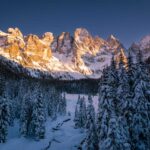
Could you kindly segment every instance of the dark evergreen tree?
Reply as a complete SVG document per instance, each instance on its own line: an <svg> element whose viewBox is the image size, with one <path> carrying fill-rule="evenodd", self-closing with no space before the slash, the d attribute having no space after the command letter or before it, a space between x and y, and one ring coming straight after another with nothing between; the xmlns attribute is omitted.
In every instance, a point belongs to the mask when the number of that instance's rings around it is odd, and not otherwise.
<svg viewBox="0 0 150 150"><path fill-rule="evenodd" d="M86 117L87 119L86 110L85 98L84 97L80 98L79 96L78 100L75 112L75 119L74 117L75 127L78 128L84 128L86 124Z"/></svg>
<svg viewBox="0 0 150 150"><path fill-rule="evenodd" d="M53 118L54 114L54 110L55 112L54 108L54 104L55 96L54 98L55 89L53 88L49 90L49 96L50 94L48 101L48 108L47 106L48 111L48 115Z"/></svg>
<svg viewBox="0 0 150 150"><path fill-rule="evenodd" d="M93 105L93 101L91 95L89 95L88 98L88 103L87 110L87 114L86 127L88 129L90 129L90 125L93 123L95 123L95 110Z"/></svg>
<svg viewBox="0 0 150 150"><path fill-rule="evenodd" d="M30 95L29 92L30 93L29 91L30 87L28 83L28 80L24 78L22 78L18 81L15 82L18 82L17 85L18 83L17 87L14 92L15 93L14 102L15 106L14 104L14 113L16 118L20 119L21 111L23 110L21 110L22 108L22 104L25 102L23 102L25 97L27 97L27 92L28 94L28 97L30 97L33 93Z"/></svg>
<svg viewBox="0 0 150 150"><path fill-rule="evenodd" d="M13 98L9 95L8 90L8 86L6 86L4 93L5 97L7 100L9 108L9 110L11 113L10 114L9 121L9 125L12 126L14 125L15 113L15 106L14 108L15 103L14 99L10 99ZM7 84L6 83L6 85L7 85Z"/></svg>
<svg viewBox="0 0 150 150"><path fill-rule="evenodd" d="M31 130L30 126L31 128L32 115L33 107L32 109L31 98L29 96L28 92L24 97L23 100L21 111L20 118L20 134L25 137L29 135L31 135Z"/></svg>
<svg viewBox="0 0 150 150"><path fill-rule="evenodd" d="M133 61L133 55L132 57L130 50L128 53L128 59L127 72L128 82L130 90L129 91L132 95L133 93L133 87L135 80L136 76L135 78L136 72L136 66L134 62Z"/></svg>
<svg viewBox="0 0 150 150"><path fill-rule="evenodd" d="M33 107L32 120L32 124L31 122L32 126L33 136L34 136L36 140L43 139L45 136L45 120L46 122L45 113L44 102L42 97L40 93L37 98Z"/></svg>
<svg viewBox="0 0 150 150"><path fill-rule="evenodd" d="M75 109L75 114L74 119L75 127L78 128L79 126L79 108L80 104L79 106L80 102L80 98L81 100L80 96L79 94L77 102Z"/></svg>
<svg viewBox="0 0 150 150"><path fill-rule="evenodd" d="M79 126L80 128L84 128L86 124L87 115L86 112L86 106L85 99L83 96L80 100L79 113Z"/></svg>
<svg viewBox="0 0 150 150"><path fill-rule="evenodd" d="M134 94L134 98L132 102L132 107L133 113L131 127L130 126L131 133L131 137L134 150L135 149L144 150L148 149L150 145L149 146L150 138L150 129L149 108L150 104L146 97L144 93L146 92L145 90L145 86L142 80L139 81L135 83L138 83L135 85Z"/></svg>
<svg viewBox="0 0 150 150"><path fill-rule="evenodd" d="M6 75L5 77L6 73L4 71L1 67L0 65L0 95L1 97L4 93L5 89L5 82L6 78L5 80Z"/></svg>
<svg viewBox="0 0 150 150"><path fill-rule="evenodd" d="M127 140L126 133L125 134L124 129L121 122L119 124L118 117L114 114L113 113L109 121L108 126L108 130L107 137L103 140L105 141L101 142L100 147L101 150L107 150L105 149L112 150L130 150L131 148L130 144L128 142L128 138Z"/></svg>
<svg viewBox="0 0 150 150"><path fill-rule="evenodd" d="M107 68L107 72L106 70L105 73L100 85L101 85L99 92L99 104L98 113L97 128L99 139L99 145L100 149L104 150L107 149L130 149L129 136L128 128L127 123L125 118L124 115L124 111L127 111L128 107L126 103L126 99L128 91L124 88L128 87L128 84L123 82L128 81L127 78L126 69L123 62L122 58L122 54L120 54L120 62L118 68L118 72L116 69L116 65L114 59L115 58L112 58L112 62L110 67ZM123 118L121 123L120 121L119 123L119 118ZM112 126L112 122L115 122L114 126ZM124 74L125 76L122 75Z"/></svg>
<svg viewBox="0 0 150 150"><path fill-rule="evenodd" d="M86 142L86 149L89 150L99 150L99 143L96 127L95 122L94 121L90 123L90 127L88 128Z"/></svg>
<svg viewBox="0 0 150 150"><path fill-rule="evenodd" d="M132 130L131 126L134 112L133 108L133 104L134 90L134 86L137 75L137 72L136 65L133 60L133 56L131 55L131 51L129 51L128 56L127 74L128 84L128 93L127 91L125 102L123 106L124 106L123 108L123 112L125 113L123 113L126 120L126 124L129 126L127 126L128 128L128 132L130 141L131 149L133 149L132 144L132 139L131 141L132 134Z"/></svg>
<svg viewBox="0 0 150 150"><path fill-rule="evenodd" d="M14 101L9 99L8 102L9 100L9 109L11 113L10 114L9 121L9 125L12 126L14 125L15 114Z"/></svg>
<svg viewBox="0 0 150 150"><path fill-rule="evenodd" d="M120 59L118 71L118 81L117 96L117 104L116 106L118 110L118 112L120 115L124 115L128 109L129 101L128 97L129 95L130 86L129 85L127 73L127 70L124 65L123 60L122 54L120 54Z"/></svg>
<svg viewBox="0 0 150 150"><path fill-rule="evenodd" d="M6 100L5 96L0 96L0 143L2 143L6 142L6 140L8 132L9 119L10 115L9 106L7 99Z"/></svg>
<svg viewBox="0 0 150 150"><path fill-rule="evenodd" d="M48 114L54 121L57 117L57 115L61 110L61 106L59 105L61 101L61 93L53 87L51 90L50 95L50 97L48 101Z"/></svg>
<svg viewBox="0 0 150 150"><path fill-rule="evenodd" d="M98 113L97 118L97 130L100 141L101 141L101 139L105 138L107 134L108 122L110 118L111 113L115 111L116 109L117 100L116 99L116 93L118 78L117 76L116 65L114 58L115 57L112 57L111 65L112 66L105 68L103 76L100 82L99 95Z"/></svg>
<svg viewBox="0 0 150 150"><path fill-rule="evenodd" d="M66 97L64 92L63 96L61 93L59 103L58 109L59 107L58 111L60 115L65 115L66 113Z"/></svg>

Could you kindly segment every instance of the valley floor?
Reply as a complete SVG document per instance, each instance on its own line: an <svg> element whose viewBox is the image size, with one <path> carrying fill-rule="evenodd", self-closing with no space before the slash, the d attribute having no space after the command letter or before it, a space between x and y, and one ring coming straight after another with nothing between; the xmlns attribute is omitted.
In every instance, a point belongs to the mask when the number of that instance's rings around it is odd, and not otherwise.
<svg viewBox="0 0 150 150"><path fill-rule="evenodd" d="M14 127L10 127L9 129L8 140L5 144L0 144L0 150L63 150L74 150L78 149L79 146L82 141L85 137L85 132L80 129L75 129L74 126L74 121L73 123L75 107L78 97L78 95L76 94L66 94L67 103L67 115L62 117L63 116L59 116L55 121L51 121L51 119L49 118L46 123L46 135L45 139L38 141L32 140L34 139L24 138L20 137L19 132L19 124L16 120ZM93 100L94 106L97 111L98 101L98 97L94 95ZM84 95L86 99L87 101L87 95ZM68 114L69 112L70 114L69 116Z"/></svg>

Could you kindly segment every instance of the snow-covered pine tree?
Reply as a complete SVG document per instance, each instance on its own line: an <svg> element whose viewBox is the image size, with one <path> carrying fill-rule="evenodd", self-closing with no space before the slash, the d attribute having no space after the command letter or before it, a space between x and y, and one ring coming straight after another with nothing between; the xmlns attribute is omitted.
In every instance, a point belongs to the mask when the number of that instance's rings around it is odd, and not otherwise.
<svg viewBox="0 0 150 150"><path fill-rule="evenodd" d="M134 91L134 86L136 78L136 73L137 75L136 71L137 73L136 65L133 60L133 56L131 55L131 51L129 51L128 54L128 60L127 71L128 87L129 88L128 93L126 96L125 102L123 106L124 106L123 109L124 111L123 116L124 114L124 119L125 119L127 120L123 122L127 125L124 126L127 126L128 129L126 129L126 133L128 133L129 134L130 144L132 148L131 135L132 137L131 129L131 125L133 117L134 112L133 109L133 105L132 107L133 103Z"/></svg>
<svg viewBox="0 0 150 150"><path fill-rule="evenodd" d="M117 81L122 79L123 79L122 74L123 71L125 71L123 61L119 64L119 67L123 69L119 72L119 74L121 76L118 77L116 69L116 65L114 59L115 58L112 58L112 62L110 68L109 66L105 72L103 79L101 82L99 90L99 106L98 111L97 128L99 140L99 145L100 149L104 150L107 149L116 149L117 147L117 142L122 142L119 146L121 148L125 148L124 142L125 143L127 143L126 146L128 145L130 149L130 144L128 143L129 139L128 129L127 126L126 119L123 117L122 123L121 125L118 121L118 118L123 116L124 115L120 114L124 111L120 111L123 109L121 105L119 105L122 101L120 103L120 99L116 99L116 94L120 95L121 94L117 90L118 86L118 82L122 91L124 90L122 86L122 82L120 81L120 83ZM112 118L115 118L116 126L112 129L114 129L114 131L110 128L112 128L111 122L113 121ZM122 141L118 138L119 135L121 139L122 137ZM118 135L116 134L117 130L119 132ZM116 107L116 106L121 106L117 108ZM122 60L121 57L120 60Z"/></svg>
<svg viewBox="0 0 150 150"><path fill-rule="evenodd" d="M86 124L86 117L87 119L86 108L85 99L83 96L81 99L79 95L78 100L75 111L75 119L74 117L75 127L78 128L84 128Z"/></svg>
<svg viewBox="0 0 150 150"><path fill-rule="evenodd" d="M125 115L123 114L127 112L125 111L128 111L129 99L128 99L130 87L129 85L127 73L127 69L126 69L124 64L123 61L123 57L121 52L120 55L120 59L118 71L118 81L117 96L117 102L116 106L118 110L119 115Z"/></svg>
<svg viewBox="0 0 150 150"><path fill-rule="evenodd" d="M108 131L108 124L111 117L111 114L115 111L114 109L116 108L114 108L112 99L108 96L109 86L107 85L104 86L104 84L102 89L103 95L100 96L99 101L99 108L98 112L97 127L98 135L100 144L98 145L102 145L105 140L106 140Z"/></svg>
<svg viewBox="0 0 150 150"><path fill-rule="evenodd" d="M55 105L54 107L55 96L54 98L55 88L53 87L49 89L49 96L47 110L48 108L48 114L52 119L54 115L54 113L55 109L54 111Z"/></svg>
<svg viewBox="0 0 150 150"><path fill-rule="evenodd" d="M1 67L0 69L0 96L4 94L5 88L5 73Z"/></svg>
<svg viewBox="0 0 150 150"><path fill-rule="evenodd" d="M9 109L11 113L9 119L9 125L12 126L14 125L15 113L14 103L13 102L15 101L8 99L9 103L8 101L9 105Z"/></svg>
<svg viewBox="0 0 150 150"><path fill-rule="evenodd" d="M3 93L3 96L1 97L5 97L5 100L6 98L8 105L10 113L11 111L9 118L9 125L12 126L14 125L14 120L15 116L14 112L15 113L14 109L14 105L15 101L12 99L11 98L8 92L8 87L6 83L5 90Z"/></svg>
<svg viewBox="0 0 150 150"><path fill-rule="evenodd" d="M36 140L43 139L45 136L45 122L46 118L45 117L44 102L40 93L37 98L33 107L32 120L32 124L31 122L32 126L33 136L34 136Z"/></svg>
<svg viewBox="0 0 150 150"><path fill-rule="evenodd" d="M149 69L147 65L143 60L142 62L143 58L141 51L139 51L139 53L137 55L137 62L136 67L137 71L136 72L136 77L135 84L136 86L138 82L141 81L142 81L143 87L145 92L144 93L147 98L149 101L150 103L150 98L149 100L150 96L150 76Z"/></svg>
<svg viewBox="0 0 150 150"><path fill-rule="evenodd" d="M84 96L80 99L80 103L79 106L80 104L79 109L79 128L84 128L86 124L87 115L86 112L86 108L85 97Z"/></svg>
<svg viewBox="0 0 150 150"><path fill-rule="evenodd" d="M29 94L28 93L24 96L21 109L20 120L20 134L25 137L29 135L30 135L30 130L31 132L30 127L32 119L32 110L33 112L32 108L31 99Z"/></svg>
<svg viewBox="0 0 150 150"><path fill-rule="evenodd" d="M79 127L79 123L78 125L79 121L79 109L80 99L81 99L79 94L78 98L75 109L75 113L74 118L75 128L78 128Z"/></svg>
<svg viewBox="0 0 150 150"><path fill-rule="evenodd" d="M136 72L136 66L133 61L133 55L132 57L130 50L128 53L128 59L127 57L128 62L127 69L127 74L129 86L130 90L128 91L133 94L133 87L134 83L136 76L135 78Z"/></svg>
<svg viewBox="0 0 150 150"><path fill-rule="evenodd" d="M59 102L59 110L58 110L60 115L65 115L66 113L66 99L65 92L63 95L61 94Z"/></svg>
<svg viewBox="0 0 150 150"><path fill-rule="evenodd" d="M104 137L105 137L107 132L107 125L106 128L105 127L103 131L106 133L103 134L103 137L101 131L102 129L103 124L102 123L102 119L105 119L103 118L104 116L104 110L105 112L104 107L104 103L108 101L105 100L107 95L106 88L108 88L107 84L108 76L108 69L107 67L107 71L105 67L105 70L103 70L103 75L100 82L99 93L99 99L98 108L97 119L97 123L96 121L97 125L97 129L99 140L103 139L101 138ZM108 117L107 115L104 117Z"/></svg>
<svg viewBox="0 0 150 150"><path fill-rule="evenodd" d="M90 95L88 95L88 100L87 113L86 127L88 129L90 129L90 125L93 123L95 123L95 110L93 104L92 96Z"/></svg>
<svg viewBox="0 0 150 150"><path fill-rule="evenodd" d="M50 96L48 102L48 108L47 106L48 111L48 115L54 120L57 118L57 114L61 111L61 107L60 104L62 101L61 100L62 96L61 98L61 93L54 87L52 87L50 93L49 92Z"/></svg>
<svg viewBox="0 0 150 150"><path fill-rule="evenodd" d="M119 81L118 77L118 73L116 68L117 66L116 61L114 55L114 53L111 60L111 64L109 68L108 66L107 73L108 71L107 75L108 73L106 80L107 80L107 84L109 84L109 93L111 96L111 97L113 100L114 105L117 106L118 101L117 100L116 96L118 85L118 81Z"/></svg>
<svg viewBox="0 0 150 150"><path fill-rule="evenodd" d="M91 94L88 94L88 102L89 104L93 104L93 102Z"/></svg>
<svg viewBox="0 0 150 150"><path fill-rule="evenodd" d="M15 103L14 108L15 113L14 111L14 113L16 118L20 119L21 112L22 110L21 111L22 107L22 104L25 102L23 102L25 97L27 97L27 92L29 95L29 90L30 88L28 84L28 80L23 77L24 78L22 78L18 81L16 82L18 82L17 85L18 83L17 87L14 92L15 92L14 103Z"/></svg>
<svg viewBox="0 0 150 150"><path fill-rule="evenodd" d="M115 112L118 118L122 118L122 122L120 122L119 127L121 127L122 131L122 133L121 133L127 141L130 141L130 138L129 125L132 119L131 101L132 101L133 94L133 90L130 89L134 87L132 87L134 82L134 76L131 77L131 75L134 75L134 71L136 71L131 69L134 69L134 65L132 61L132 58L129 53L129 59L128 57L129 62L125 69L125 67L123 61L123 57L121 53L120 56L120 60L118 70L118 84L116 96L117 96L117 103L115 104L117 109L116 108L116 112ZM128 143L129 145L129 142Z"/></svg>
<svg viewBox="0 0 150 150"><path fill-rule="evenodd" d="M54 106L53 105L54 109L53 108L54 112L54 118L52 119L56 119L57 118L57 114L60 113L61 107L60 103L61 101L61 92L57 90L55 90L55 92L53 96L54 96L53 104Z"/></svg>
<svg viewBox="0 0 150 150"><path fill-rule="evenodd" d="M111 111L115 111L114 110L116 106L115 106L117 102L116 101L116 97L117 81L117 77L116 64L114 58L112 56L111 65L112 66L105 68L103 76L100 82L99 93L99 102L98 106L97 123L97 129L98 135L100 140L106 137L107 133L107 127L109 119L110 119Z"/></svg>
<svg viewBox="0 0 150 150"><path fill-rule="evenodd" d="M90 125L87 132L86 143L86 149L89 150L99 150L99 143L96 127L95 122L94 121L89 124Z"/></svg>
<svg viewBox="0 0 150 150"><path fill-rule="evenodd" d="M150 129L149 108L150 104L148 100L145 95L147 89L145 87L144 81L141 79L137 82L136 83L134 91L134 96L132 104L133 113L131 127L131 137L134 150L135 149L143 150L147 150L148 149L150 145L149 146L150 140Z"/></svg>
<svg viewBox="0 0 150 150"><path fill-rule="evenodd" d="M10 115L9 106L7 99L6 100L5 96L0 96L0 143L2 143L6 142L7 135L8 133L7 134L8 130L9 120Z"/></svg>
<svg viewBox="0 0 150 150"><path fill-rule="evenodd" d="M63 113L65 116L67 109L67 103L66 98L66 94L64 93L62 98L63 100L63 107L62 105L63 109Z"/></svg>
<svg viewBox="0 0 150 150"><path fill-rule="evenodd" d="M127 119L128 123L132 149L141 149L139 150L148 149L146 148L150 147L149 142L150 144L150 129L149 114L150 106L149 102L150 88L150 79L146 64L143 61L142 54L140 50L137 55L137 57L136 64L133 66L131 71L133 72L134 67L137 69L132 73L134 78L133 81L133 82L132 86L130 83L130 93L133 93L131 94L130 95L130 106L128 110L128 112L126 116L128 116Z"/></svg>
<svg viewBox="0 0 150 150"><path fill-rule="evenodd" d="M128 138L127 138L123 128L122 123L119 123L118 118L116 115L117 114L111 114L111 116L109 120L108 127L108 131L107 136L102 143L101 141L100 144L101 142L100 146L100 150L131 150L131 147L129 143Z"/></svg>

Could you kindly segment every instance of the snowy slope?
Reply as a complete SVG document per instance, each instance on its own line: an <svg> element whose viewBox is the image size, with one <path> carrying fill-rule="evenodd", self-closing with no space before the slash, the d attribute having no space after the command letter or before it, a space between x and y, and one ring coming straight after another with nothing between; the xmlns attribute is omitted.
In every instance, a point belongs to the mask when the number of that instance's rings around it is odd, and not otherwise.
<svg viewBox="0 0 150 150"><path fill-rule="evenodd" d="M34 139L30 139L20 138L19 131L19 126L17 120L14 127L10 127L9 130L8 140L7 143L3 144L0 144L0 150L43 150L48 146L50 141L52 141L51 145L49 149L50 150L62 150L60 149L67 150L76 150L78 146L85 136L85 132L84 132L80 129L75 129L73 120L74 116L75 107L78 97L78 95L74 94L66 94L67 104L67 112L71 112L71 116L65 115L67 116L61 117L61 116L57 118L57 120L52 122L50 119L47 120L46 125L46 137L44 140L36 141L32 140ZM63 122L65 120L70 118L71 120L63 124L60 128L60 130L54 132L52 129L53 128L57 126L58 124ZM94 95L93 100L94 106L97 111L98 101L98 97ZM87 95L84 95L86 99L87 101Z"/></svg>
<svg viewBox="0 0 150 150"><path fill-rule="evenodd" d="M58 53L53 53L53 54L52 58L45 63L32 61L32 66L27 66L25 67L21 65L20 64L19 62L21 58L19 57L16 59L10 58L8 53L3 53L3 50L0 50L0 55L1 55L0 59L0 63L3 64L7 64L5 67L9 69L14 69L11 71L19 70L18 72L22 73L22 71L29 76L37 78L41 78L66 80L70 80L85 79L89 78L93 79L97 79L100 78L103 68L109 65L110 64L111 56L113 56L109 53L106 55L98 55L93 58L91 63L87 58L84 62L87 64L80 65L80 69L82 69L82 72L78 70L74 64L70 59L69 57L66 57L61 54L58 55ZM8 63L10 67L8 68ZM102 62L99 61L104 61Z"/></svg>

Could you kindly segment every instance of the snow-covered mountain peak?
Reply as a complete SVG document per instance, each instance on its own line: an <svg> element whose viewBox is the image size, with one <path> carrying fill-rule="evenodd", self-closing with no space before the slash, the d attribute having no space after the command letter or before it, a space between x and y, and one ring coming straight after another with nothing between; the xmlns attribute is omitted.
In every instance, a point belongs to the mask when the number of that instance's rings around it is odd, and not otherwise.
<svg viewBox="0 0 150 150"><path fill-rule="evenodd" d="M105 40L97 36L93 37L86 29L82 28L78 28L74 31L74 35L72 37L69 32L63 32L58 36L53 35L53 33L49 32L44 33L42 36L39 36L31 34L24 36L21 31L17 28L9 28L7 33L0 31L0 57L1 55L0 63L4 65L13 71L19 72L33 77L40 78L47 78L63 80L72 80L89 78L94 79L100 78L102 71L105 66L109 65L112 56L112 52L116 51L116 55L120 53L120 49L124 48L122 44L113 36L110 37L110 40Z"/></svg>
<svg viewBox="0 0 150 150"><path fill-rule="evenodd" d="M139 43L139 45L141 49L145 49L150 48L150 35L146 35L148 36L143 37Z"/></svg>
<svg viewBox="0 0 150 150"><path fill-rule="evenodd" d="M111 35L107 38L107 42L110 48L111 49L115 52L122 50L120 49L125 49L125 48L121 42L120 43L119 39L117 39L114 35Z"/></svg>
<svg viewBox="0 0 150 150"><path fill-rule="evenodd" d="M143 59L146 61L150 59L150 35L146 35L148 36L143 37L139 42L135 43L132 44L130 48L131 51L133 55L136 55L140 49L140 51L141 51L143 55Z"/></svg>
<svg viewBox="0 0 150 150"><path fill-rule="evenodd" d="M113 35L111 34L108 38L108 40L112 39L113 40L117 40L117 38Z"/></svg>

